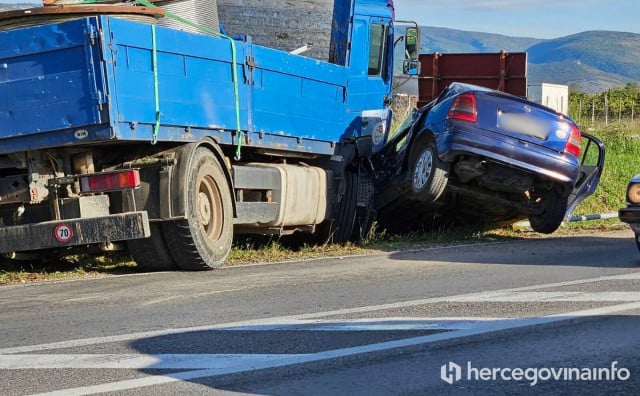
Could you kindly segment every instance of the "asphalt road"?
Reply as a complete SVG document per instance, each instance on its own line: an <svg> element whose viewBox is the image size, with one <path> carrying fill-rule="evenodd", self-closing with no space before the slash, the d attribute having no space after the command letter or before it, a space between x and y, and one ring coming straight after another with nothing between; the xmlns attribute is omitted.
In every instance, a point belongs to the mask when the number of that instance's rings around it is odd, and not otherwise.
<svg viewBox="0 0 640 396"><path fill-rule="evenodd" d="M640 255L634 245L631 230L589 235L521 240L397 252L374 253L365 256L239 267L201 273L156 273L41 284L0 287L0 395L51 394L169 395L234 393L280 395L351 394L358 395L479 394L640 394Z"/></svg>

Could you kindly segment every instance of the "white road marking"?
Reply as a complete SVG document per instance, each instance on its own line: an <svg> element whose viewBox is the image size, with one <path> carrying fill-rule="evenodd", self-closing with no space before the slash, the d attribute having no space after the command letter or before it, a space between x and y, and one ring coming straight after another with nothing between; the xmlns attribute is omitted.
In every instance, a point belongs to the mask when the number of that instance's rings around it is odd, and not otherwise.
<svg viewBox="0 0 640 396"><path fill-rule="evenodd" d="M500 293L513 293L567 286L571 286L613 280L633 280L640 279L640 272L608 276L561 282L544 284L499 290L431 298L368 306L341 309L328 311L276 317L203 326L143 332L109 336L70 340L36 345L0 348L0 354L6 354L36 352L55 349L94 345L107 343L128 341L145 338L190 332L217 330L230 327L246 326L275 325L283 323L290 323L295 320L302 320L315 319L324 317L346 315L404 308L429 304L452 302L454 298L458 299L463 298L480 300L480 299Z"/></svg>
<svg viewBox="0 0 640 396"><path fill-rule="evenodd" d="M288 323L283 323L260 325L228 327L219 330L228 331L322 331L347 331L351 332L360 331L393 331L424 330L438 330L442 331L457 330L468 328L475 326L480 322L488 321L507 320L512 320L512 318L484 317L441 317L437 318L417 317L387 317L383 318L346 319L332 320L294 320Z"/></svg>
<svg viewBox="0 0 640 396"><path fill-rule="evenodd" d="M154 355L136 354L34 354L28 355L12 354L10 355L0 355L0 369L14 370L19 369L134 369L138 370L147 369L179 369L183 370L206 369L228 369L239 366L245 367L266 362L277 361L294 355L290 354L158 354Z"/></svg>
<svg viewBox="0 0 640 396"><path fill-rule="evenodd" d="M450 298L448 302L573 302L621 302L640 301L640 292L561 292L490 292L480 296L462 296Z"/></svg>
<svg viewBox="0 0 640 396"><path fill-rule="evenodd" d="M640 309L640 302L635 302L606 307L572 312L536 318L520 319L498 322L488 322L475 328L441 333L379 343L345 348L308 354L276 355L275 359L253 360L249 362L232 362L225 366L218 361L216 368L181 372L101 384L67 389L46 393L41 395L85 395L128 390L142 387L223 375L234 374L263 369L267 369L339 358L374 352L378 352L396 348L408 347L440 341L529 326L547 324L563 321L580 317L608 315L625 311Z"/></svg>

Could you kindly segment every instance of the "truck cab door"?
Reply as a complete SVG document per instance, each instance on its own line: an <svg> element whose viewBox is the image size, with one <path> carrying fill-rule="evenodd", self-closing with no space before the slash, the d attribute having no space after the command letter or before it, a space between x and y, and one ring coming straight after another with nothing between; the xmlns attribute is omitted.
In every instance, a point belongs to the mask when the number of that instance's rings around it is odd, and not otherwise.
<svg viewBox="0 0 640 396"><path fill-rule="evenodd" d="M352 71L349 84L349 107L352 111L360 113L361 125L359 133L360 137L371 137L373 145L372 149L374 153L380 150L384 144L391 122L391 113L390 108L393 65L393 26L390 18L374 16L359 16L354 22L354 42L366 43L360 48L352 48L352 54L350 67Z"/></svg>
<svg viewBox="0 0 640 396"><path fill-rule="evenodd" d="M567 210L565 214L565 221L568 221L576 206L586 198L594 193L597 187L604 167L605 155L605 148L603 143L595 137L586 133L582 133L582 145L583 149L581 153L579 174L573 190L569 196Z"/></svg>

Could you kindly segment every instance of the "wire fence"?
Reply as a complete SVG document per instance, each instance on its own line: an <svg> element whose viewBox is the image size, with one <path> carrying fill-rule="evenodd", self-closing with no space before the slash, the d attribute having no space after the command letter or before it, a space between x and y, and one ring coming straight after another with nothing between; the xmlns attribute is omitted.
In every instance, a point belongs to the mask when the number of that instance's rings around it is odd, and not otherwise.
<svg viewBox="0 0 640 396"><path fill-rule="evenodd" d="M621 98L609 100L605 95L603 100L600 98L576 98L569 101L569 114L577 123L583 127L608 127L614 125L640 125L640 102L625 100Z"/></svg>

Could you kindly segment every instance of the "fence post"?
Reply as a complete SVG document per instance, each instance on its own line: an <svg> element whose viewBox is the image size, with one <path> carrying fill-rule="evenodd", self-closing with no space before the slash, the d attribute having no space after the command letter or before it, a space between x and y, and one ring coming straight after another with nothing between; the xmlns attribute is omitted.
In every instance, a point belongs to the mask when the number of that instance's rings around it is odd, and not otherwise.
<svg viewBox="0 0 640 396"><path fill-rule="evenodd" d="M605 94L605 102L604 106L605 114L605 127L609 126L608 125L608 94Z"/></svg>
<svg viewBox="0 0 640 396"><path fill-rule="evenodd" d="M619 101L619 113L618 122L621 123L622 106L622 98L620 98Z"/></svg>

